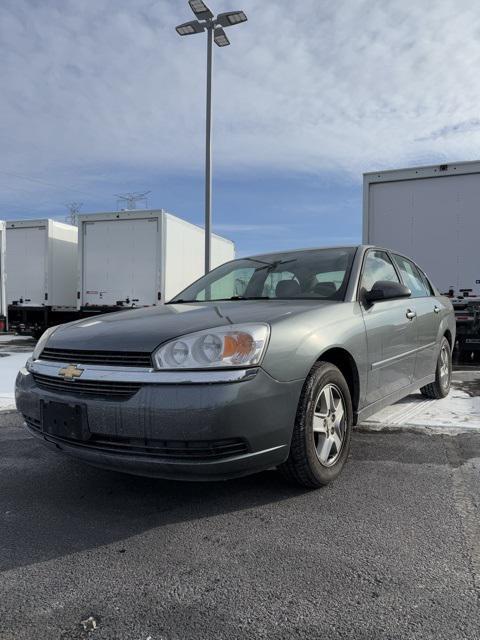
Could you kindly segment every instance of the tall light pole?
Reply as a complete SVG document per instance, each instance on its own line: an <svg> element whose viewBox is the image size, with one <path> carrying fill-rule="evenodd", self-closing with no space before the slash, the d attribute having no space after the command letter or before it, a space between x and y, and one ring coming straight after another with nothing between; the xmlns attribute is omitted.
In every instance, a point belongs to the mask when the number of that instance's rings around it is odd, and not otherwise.
<svg viewBox="0 0 480 640"><path fill-rule="evenodd" d="M213 40L218 47L228 46L230 42L224 31L224 27L234 26L247 20L246 14L242 11L236 11L221 13L215 17L211 10L204 4L203 0L189 0L189 5L197 19L177 26L175 31L182 36L191 35L207 31L207 60L206 91L206 140L205 163L205 273L209 273L211 266L211 226L212 160L212 145L211 141L212 119L212 84Z"/></svg>

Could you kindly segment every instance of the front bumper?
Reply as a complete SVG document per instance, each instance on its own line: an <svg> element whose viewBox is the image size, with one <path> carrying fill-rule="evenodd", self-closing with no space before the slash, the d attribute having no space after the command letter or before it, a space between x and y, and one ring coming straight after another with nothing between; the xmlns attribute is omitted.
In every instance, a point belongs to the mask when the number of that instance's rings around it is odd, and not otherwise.
<svg viewBox="0 0 480 640"><path fill-rule="evenodd" d="M65 383L66 391L42 388L29 370L21 369L16 384L16 402L30 432L51 448L96 466L141 475L189 480L223 479L245 475L280 464L287 458L299 398L303 381L284 383L276 381L260 368L239 381L210 384L205 382L142 384L131 397L120 399L113 397L89 397L75 392L75 383ZM75 441L43 433L41 425L43 403L52 401L78 405L82 407L91 437L84 441ZM105 372L106 379L112 377Z"/></svg>

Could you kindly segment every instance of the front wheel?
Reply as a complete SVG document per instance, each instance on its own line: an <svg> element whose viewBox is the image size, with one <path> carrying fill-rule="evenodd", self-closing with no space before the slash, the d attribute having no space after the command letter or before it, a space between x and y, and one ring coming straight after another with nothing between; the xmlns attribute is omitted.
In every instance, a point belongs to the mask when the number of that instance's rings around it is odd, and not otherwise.
<svg viewBox="0 0 480 640"><path fill-rule="evenodd" d="M420 389L421 393L426 397L433 399L440 399L446 397L450 391L452 371L452 361L450 345L445 336L442 340L438 360L437 360L435 381L432 383L425 386Z"/></svg>
<svg viewBox="0 0 480 640"><path fill-rule="evenodd" d="M305 487L315 488L327 484L337 477L343 468L349 452L353 419L353 413L350 392L344 377L337 367L327 362L318 362L311 371L305 383L299 402L288 460L279 467L284 476Z"/></svg>

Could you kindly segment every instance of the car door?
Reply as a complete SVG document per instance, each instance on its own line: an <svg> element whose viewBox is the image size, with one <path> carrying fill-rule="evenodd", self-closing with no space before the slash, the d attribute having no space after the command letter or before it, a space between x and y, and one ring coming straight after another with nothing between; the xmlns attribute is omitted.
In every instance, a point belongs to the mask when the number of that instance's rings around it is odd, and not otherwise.
<svg viewBox="0 0 480 640"><path fill-rule="evenodd" d="M417 328L417 349L414 373L414 379L419 381L435 372L439 346L437 343L442 315L443 303L435 297L427 279L412 261L400 255L392 254L393 259L397 266L404 284L412 291L412 298L417 316L416 320Z"/></svg>
<svg viewBox="0 0 480 640"><path fill-rule="evenodd" d="M413 379L415 363L415 351L417 340L417 329L412 301L408 298L378 301L372 304L364 303L364 292L369 291L378 280L400 282L399 274L387 252L371 248L365 256L360 282L359 295L366 332L368 351L368 372L366 402L371 404L409 385Z"/></svg>

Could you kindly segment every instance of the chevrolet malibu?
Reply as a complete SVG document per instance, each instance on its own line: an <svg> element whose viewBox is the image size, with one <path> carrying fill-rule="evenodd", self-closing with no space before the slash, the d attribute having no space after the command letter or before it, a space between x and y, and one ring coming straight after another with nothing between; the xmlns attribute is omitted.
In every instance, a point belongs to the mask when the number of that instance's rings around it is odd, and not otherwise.
<svg viewBox="0 0 480 640"><path fill-rule="evenodd" d="M230 478L276 467L289 479L307 487L318 487L336 478L347 460L353 425L417 389L430 398L442 398L450 392L451 354L455 339L455 322L451 301L441 296L424 272L412 260L382 248L359 246L292 251L237 259L214 269L163 306L116 313L49 328L41 337L32 356L16 378L16 401L28 430L50 448L103 468L143 475L190 480Z"/></svg>

